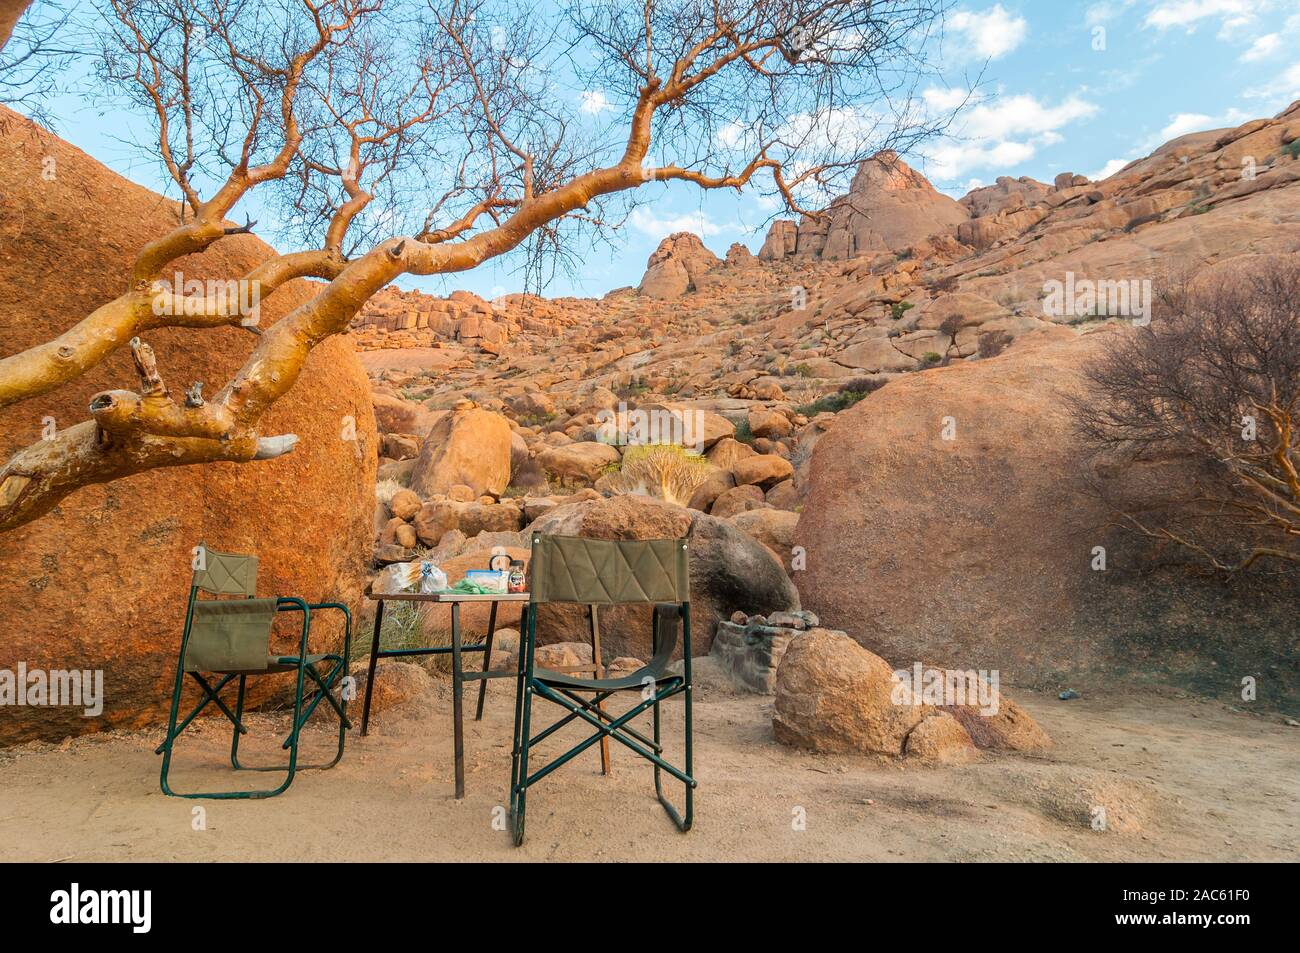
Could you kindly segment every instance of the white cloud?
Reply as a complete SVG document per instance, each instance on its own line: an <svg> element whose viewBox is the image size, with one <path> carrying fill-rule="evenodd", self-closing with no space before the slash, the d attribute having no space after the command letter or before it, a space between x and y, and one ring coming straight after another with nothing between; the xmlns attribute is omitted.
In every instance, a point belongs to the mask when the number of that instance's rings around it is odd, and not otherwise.
<svg viewBox="0 0 1300 953"><path fill-rule="evenodd" d="M606 95L600 91L585 90L581 94L581 111L588 114L597 114L613 108Z"/></svg>
<svg viewBox="0 0 1300 953"><path fill-rule="evenodd" d="M1091 117L1098 111L1096 105L1074 94L1056 105L1045 104L1032 95L1022 94L979 103L960 114L954 138L933 149L925 170L936 178L949 181L972 170L988 168L1007 175L1012 168L1033 158L1039 148L1060 142L1063 138L1058 130L1071 123ZM923 94L927 103L942 106L950 91L933 89Z"/></svg>
<svg viewBox="0 0 1300 953"><path fill-rule="evenodd" d="M723 231L722 227L708 218L707 214L702 211L660 217L642 206L632 210L629 220L633 227L652 239L658 240L677 232L692 232L700 236L718 235Z"/></svg>
<svg viewBox="0 0 1300 953"><path fill-rule="evenodd" d="M1249 89L1243 94L1248 98L1277 100L1284 104L1300 98L1300 64L1295 64L1284 71L1280 76L1266 84Z"/></svg>
<svg viewBox="0 0 1300 953"><path fill-rule="evenodd" d="M953 15L949 22L950 28L964 35L966 40L981 58L994 59L1000 58L1018 47L1028 34L1028 21L1007 11L999 4L981 12L960 11Z"/></svg>
<svg viewBox="0 0 1300 953"><path fill-rule="evenodd" d="M1118 158L1110 160L1098 171L1087 176L1093 181L1100 181L1105 179L1118 172L1130 163L1131 159Z"/></svg>
<svg viewBox="0 0 1300 953"><path fill-rule="evenodd" d="M1257 12L1269 6L1269 0L1159 0L1146 16L1145 25L1163 30L1178 27L1194 30L1199 21L1210 18L1219 18L1222 36L1244 26L1253 20Z"/></svg>
<svg viewBox="0 0 1300 953"><path fill-rule="evenodd" d="M1136 0L1101 0L1088 7L1085 14L1085 21L1087 26L1091 27L1103 24L1119 16L1121 12L1131 6Z"/></svg>
<svg viewBox="0 0 1300 953"><path fill-rule="evenodd" d="M1066 124L1095 115L1098 107L1074 94L1055 106L1048 106L1030 94L1019 94L977 104L960 114L961 135L972 138L1001 140L1016 136L1045 137ZM928 103L932 101L931 90L923 93Z"/></svg>
<svg viewBox="0 0 1300 953"><path fill-rule="evenodd" d="M1216 124L1214 118L1206 114L1192 113L1179 113L1173 117L1169 124L1164 127L1158 135L1162 142L1171 140L1191 133L1213 128Z"/></svg>
<svg viewBox="0 0 1300 953"><path fill-rule="evenodd" d="M1251 46L1239 57L1242 62L1252 62L1267 58L1279 50L1282 44L1280 35L1276 33L1261 36L1255 39Z"/></svg>
<svg viewBox="0 0 1300 953"><path fill-rule="evenodd" d="M1172 117L1170 122L1161 130L1152 144L1153 148L1169 141L1191 133L1239 125L1252 117L1248 112L1234 107L1217 116L1195 113L1179 113Z"/></svg>
<svg viewBox="0 0 1300 953"><path fill-rule="evenodd" d="M963 104L971 94L962 88L941 89L933 87L924 91L924 98L928 104L942 112L952 111Z"/></svg>

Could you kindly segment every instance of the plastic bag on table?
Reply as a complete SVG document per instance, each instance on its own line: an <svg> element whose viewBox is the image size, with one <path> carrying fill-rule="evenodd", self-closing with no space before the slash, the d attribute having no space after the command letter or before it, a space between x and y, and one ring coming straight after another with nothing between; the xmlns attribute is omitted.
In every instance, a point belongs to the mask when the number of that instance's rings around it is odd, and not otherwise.
<svg viewBox="0 0 1300 953"><path fill-rule="evenodd" d="M420 579L420 562L398 562L384 567L377 576L372 590L377 593L398 593L414 590Z"/></svg>
<svg viewBox="0 0 1300 953"><path fill-rule="evenodd" d="M445 591L448 587L448 579L444 571L430 561L421 561L419 565L419 593L427 594Z"/></svg>

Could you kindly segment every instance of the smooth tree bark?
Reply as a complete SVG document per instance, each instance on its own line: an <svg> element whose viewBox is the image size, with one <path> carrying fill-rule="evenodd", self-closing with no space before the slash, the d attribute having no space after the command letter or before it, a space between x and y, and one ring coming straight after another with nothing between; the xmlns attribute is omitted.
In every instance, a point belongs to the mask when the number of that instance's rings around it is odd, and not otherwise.
<svg viewBox="0 0 1300 953"><path fill-rule="evenodd" d="M132 347L139 386L94 395L88 419L21 450L0 469L0 530L39 518L75 489L167 466L267 459L293 450L295 436L261 434L261 418L294 384L312 347L345 329L370 297L401 275L455 274L510 255L538 282L592 235L619 227L636 195L678 180L703 189L761 188L792 212L813 215L861 161L883 148L904 149L939 133L951 116L921 116L912 94L928 72L926 53L943 1L783 0L570 3L554 15L485 0L105 0L100 29L100 81L154 118L160 162L183 200L177 225L138 251L127 288L52 340L0 359L0 407L28 400L71 382L123 346ZM252 195L278 217L277 243L297 246L232 279L267 297L296 277L323 279L320 292L266 329L255 325L230 293L188 294L162 280L175 261L256 225L231 223L235 208ZM213 395L174 394L147 344L148 332L165 327L202 329L246 326L256 342L240 370Z"/></svg>

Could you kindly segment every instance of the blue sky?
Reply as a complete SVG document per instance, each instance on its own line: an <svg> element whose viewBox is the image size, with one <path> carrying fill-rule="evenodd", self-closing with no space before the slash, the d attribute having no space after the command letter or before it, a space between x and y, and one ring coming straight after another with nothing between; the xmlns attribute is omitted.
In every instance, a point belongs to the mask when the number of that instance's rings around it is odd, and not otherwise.
<svg viewBox="0 0 1300 953"><path fill-rule="evenodd" d="M981 76L978 94L958 117L951 136L905 158L954 198L1001 175L1029 176L1048 181L1064 170L1096 177L1115 170L1174 136L1272 115L1300 96L1300 0L1004 0L958 4L949 18L937 61L945 73L926 86L926 98L938 109L950 103L970 77ZM543 290L547 295L595 295L640 281L647 258L662 238L675 231L694 230L720 256L735 241L758 250L772 212L771 203L756 195L701 191L686 183L648 184L650 201L635 210L611 248L601 245L584 252L582 273L572 278L560 274ZM148 125L69 95L56 100L52 108L60 135L121 173L152 188L165 188L155 163L122 140L149 141ZM491 263L475 272L442 279L410 279L398 283L438 294L463 287L488 297L523 289L521 277ZM574 88L575 107L597 121L605 110L603 93Z"/></svg>

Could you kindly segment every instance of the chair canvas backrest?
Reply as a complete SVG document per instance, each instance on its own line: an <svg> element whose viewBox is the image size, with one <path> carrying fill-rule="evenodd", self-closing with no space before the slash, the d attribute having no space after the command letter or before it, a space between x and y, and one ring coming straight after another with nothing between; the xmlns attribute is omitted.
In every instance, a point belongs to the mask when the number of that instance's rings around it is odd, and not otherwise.
<svg viewBox="0 0 1300 953"><path fill-rule="evenodd" d="M192 586L214 595L232 595L250 597L256 595L257 556L219 553L202 544L203 556L202 568L196 568L193 575Z"/></svg>
<svg viewBox="0 0 1300 953"><path fill-rule="evenodd" d="M689 601L689 565L686 539L631 540L604 540L535 533L533 537L529 570L532 602L564 602L584 604L683 603Z"/></svg>
<svg viewBox="0 0 1300 953"><path fill-rule="evenodd" d="M276 612L276 598L255 599L258 560L256 556L216 552L203 544L202 568L194 569L192 584L194 599L183 667L188 671L262 670L267 666L271 628ZM215 596L239 597L231 599L196 599L198 589Z"/></svg>

